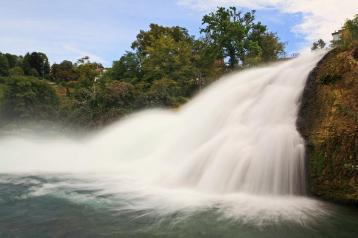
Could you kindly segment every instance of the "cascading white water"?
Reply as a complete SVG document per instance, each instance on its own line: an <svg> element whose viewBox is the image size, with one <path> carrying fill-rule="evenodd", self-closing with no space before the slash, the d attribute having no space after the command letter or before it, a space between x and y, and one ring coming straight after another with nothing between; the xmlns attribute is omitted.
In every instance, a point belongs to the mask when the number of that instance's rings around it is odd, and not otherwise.
<svg viewBox="0 0 358 238"><path fill-rule="evenodd" d="M123 162L135 162L152 163L149 169L163 164L167 173L167 180L178 186L184 185L214 192L231 192L242 191L258 194L264 193L273 194L302 194L304 190L304 165L303 161L304 143L296 129L296 117L300 97L308 75L322 55L312 54L286 62L265 67L232 74L216 83L177 112L153 111L144 112L133 116L107 129L99 136L86 143L76 144L69 141L33 142L15 139L4 139L0 146L1 157L0 164L0 172L21 171L29 172L34 171L70 172L74 171L89 172L120 169Z"/></svg>
<svg viewBox="0 0 358 238"><path fill-rule="evenodd" d="M36 173L40 172L51 173L86 173L126 175L156 186L178 190L183 189L222 196L226 194L243 194L263 196L294 195L304 195L304 142L296 129L296 121L299 101L308 75L324 53L317 53L301 56L295 59L260 68L234 73L222 79L207 89L178 111L151 110L136 114L111 126L88 140L79 143L64 139L48 140L34 140L14 138L3 138L0 142L0 173Z"/></svg>

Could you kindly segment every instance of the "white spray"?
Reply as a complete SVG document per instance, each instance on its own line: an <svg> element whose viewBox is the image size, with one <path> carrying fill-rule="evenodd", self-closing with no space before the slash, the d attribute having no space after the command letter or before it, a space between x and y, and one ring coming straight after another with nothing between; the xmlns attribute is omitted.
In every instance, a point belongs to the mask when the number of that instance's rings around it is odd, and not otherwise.
<svg viewBox="0 0 358 238"><path fill-rule="evenodd" d="M77 173L118 174L131 177L160 188L191 191L197 194L211 194L215 196L242 194L246 196L270 196L303 195L305 191L304 170L304 142L296 129L296 121L300 98L308 75L322 56L322 53L301 56L295 59L261 68L248 70L227 76L207 89L178 111L151 110L136 114L109 127L88 141L78 143L68 140L28 140L16 138L5 138L0 141L0 173ZM276 202L276 208L281 209Z"/></svg>

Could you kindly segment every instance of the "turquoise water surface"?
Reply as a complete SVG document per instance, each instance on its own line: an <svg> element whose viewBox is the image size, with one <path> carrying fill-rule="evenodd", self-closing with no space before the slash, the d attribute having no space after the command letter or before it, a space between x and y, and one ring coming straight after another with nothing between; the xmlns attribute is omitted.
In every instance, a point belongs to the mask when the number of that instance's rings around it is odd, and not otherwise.
<svg viewBox="0 0 358 238"><path fill-rule="evenodd" d="M68 177L56 176L28 176L0 175L0 238L16 238L69 237L83 238L94 237L242 237L246 238L255 237L275 238L279 237L302 238L318 237L327 238L353 238L358 237L358 212L356 208L325 204L330 212L330 215L302 224L284 222L261 225L253 223L244 223L238 219L228 218L223 218L217 208L199 209L184 215L179 211L170 215L160 216L145 209L141 210L120 209L122 205L127 207L132 202L124 197L113 196L109 194L100 195L96 189L87 189L76 186L75 180L71 181ZM73 184L72 188L69 184Z"/></svg>

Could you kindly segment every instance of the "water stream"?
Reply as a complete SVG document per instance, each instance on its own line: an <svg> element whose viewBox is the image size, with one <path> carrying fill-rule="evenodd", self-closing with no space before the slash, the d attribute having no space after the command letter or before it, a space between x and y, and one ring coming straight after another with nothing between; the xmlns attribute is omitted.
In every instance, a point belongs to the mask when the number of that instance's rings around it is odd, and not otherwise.
<svg viewBox="0 0 358 238"><path fill-rule="evenodd" d="M332 205L306 196L305 190L304 142L296 128L296 119L301 95L308 75L324 54L316 53L301 56L292 60L228 75L211 86L178 111L152 110L137 113L86 139L75 141L67 138L17 137L0 138L0 237L288 237L353 237L358 234L358 216L356 210Z"/></svg>

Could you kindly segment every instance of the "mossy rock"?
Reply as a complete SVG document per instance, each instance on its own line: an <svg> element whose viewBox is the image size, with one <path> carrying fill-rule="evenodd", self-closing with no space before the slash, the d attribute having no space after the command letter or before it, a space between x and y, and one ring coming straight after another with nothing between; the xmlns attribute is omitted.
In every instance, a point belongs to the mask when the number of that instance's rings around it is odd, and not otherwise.
<svg viewBox="0 0 358 238"><path fill-rule="evenodd" d="M358 203L358 62L352 56L352 48L346 51L334 50L328 53L311 73L309 77L303 94L297 123L298 129L306 141L306 151L307 171L310 193L333 201Z"/></svg>
<svg viewBox="0 0 358 238"><path fill-rule="evenodd" d="M358 61L358 48L357 46L354 50L352 55L354 59Z"/></svg>
<svg viewBox="0 0 358 238"><path fill-rule="evenodd" d="M343 78L339 75L333 74L329 74L325 75L320 78L320 82L325 85L332 84L342 79Z"/></svg>

